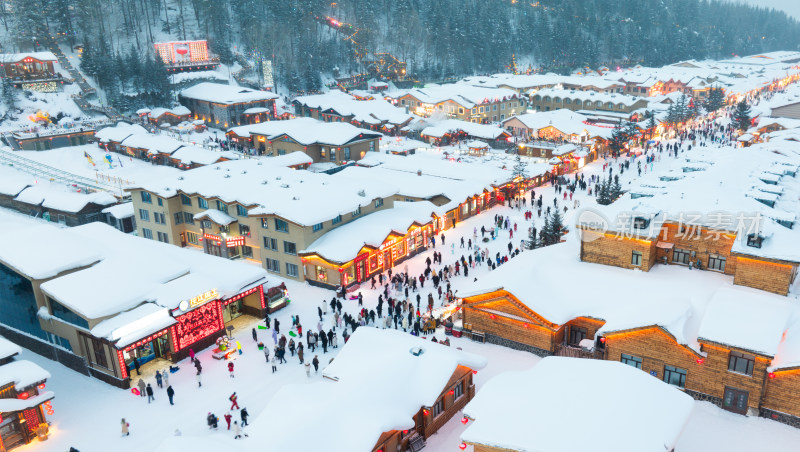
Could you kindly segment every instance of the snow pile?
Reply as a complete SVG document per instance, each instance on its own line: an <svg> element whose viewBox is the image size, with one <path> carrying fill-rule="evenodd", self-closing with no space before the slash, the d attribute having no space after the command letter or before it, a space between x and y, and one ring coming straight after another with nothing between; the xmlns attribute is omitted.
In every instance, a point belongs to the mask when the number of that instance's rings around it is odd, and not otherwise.
<svg viewBox="0 0 800 452"><path fill-rule="evenodd" d="M546 357L529 370L503 373L490 380L465 407L464 413L475 421L460 435L465 442L518 451L566 452L571 451L661 452L673 449L687 422L694 406L693 399L676 388L664 383L637 369L618 362L556 357ZM585 411L585 422L579 422L579 431L567 419L577 420L574 413L582 407Z"/></svg>
<svg viewBox="0 0 800 452"><path fill-rule="evenodd" d="M394 430L411 429L414 425L413 417L422 407L434 404L458 366L480 369L486 365L487 359L393 330L380 330L369 327L361 327L356 330L334 361L322 372L330 381L300 385L287 385L280 389L262 414L253 422L251 442L270 445L270 449L308 451L319 450L372 451L382 433ZM422 353L416 356L411 351L422 348ZM369 403L356 403L359 399Z"/></svg>

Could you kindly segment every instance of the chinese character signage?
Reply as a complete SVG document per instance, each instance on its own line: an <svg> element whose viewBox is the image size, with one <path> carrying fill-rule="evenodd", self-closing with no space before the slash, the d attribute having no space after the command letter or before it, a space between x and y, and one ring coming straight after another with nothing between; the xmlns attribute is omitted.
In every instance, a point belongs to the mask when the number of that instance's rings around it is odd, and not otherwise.
<svg viewBox="0 0 800 452"><path fill-rule="evenodd" d="M175 344L177 345L176 351L180 350L224 328L220 307L218 302L208 303L176 318L177 323L174 327Z"/></svg>

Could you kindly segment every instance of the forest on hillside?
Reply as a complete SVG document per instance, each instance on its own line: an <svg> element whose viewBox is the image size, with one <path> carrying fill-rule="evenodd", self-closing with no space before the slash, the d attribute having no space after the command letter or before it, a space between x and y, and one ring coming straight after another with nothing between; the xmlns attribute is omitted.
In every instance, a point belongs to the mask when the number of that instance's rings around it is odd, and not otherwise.
<svg viewBox="0 0 800 452"><path fill-rule="evenodd" d="M800 24L783 13L713 0L435 0L275 0L0 0L0 20L7 31L3 49L28 50L42 32L59 33L73 44L89 45L107 55L147 54L155 41L199 38L209 40L214 51L225 61L232 61L234 53L273 59L278 81L293 91L318 89L320 85L320 73L356 73L363 69L354 57L355 43L373 52L390 52L408 64L408 72L425 81L508 70L513 57L555 70L627 62L655 66L686 59L718 58L776 50L797 50L800 39ZM353 25L358 32L349 40L319 19L330 16Z"/></svg>

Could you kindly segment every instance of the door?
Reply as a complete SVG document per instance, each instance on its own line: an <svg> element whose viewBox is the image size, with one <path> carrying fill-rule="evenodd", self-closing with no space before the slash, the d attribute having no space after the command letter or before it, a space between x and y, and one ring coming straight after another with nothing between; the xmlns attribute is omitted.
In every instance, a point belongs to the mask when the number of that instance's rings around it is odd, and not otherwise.
<svg viewBox="0 0 800 452"><path fill-rule="evenodd" d="M383 266L384 272L392 267L391 255L391 251L387 249L384 253Z"/></svg>
<svg viewBox="0 0 800 452"><path fill-rule="evenodd" d="M16 413L6 413L8 417L4 418L0 423L0 437L2 440L1 446L6 448L2 450L9 450L17 446L25 443L25 437L23 432L21 431L18 416Z"/></svg>
<svg viewBox="0 0 800 452"><path fill-rule="evenodd" d="M746 414L748 407L749 392L730 387L726 387L724 392L723 403L723 409L740 414Z"/></svg>

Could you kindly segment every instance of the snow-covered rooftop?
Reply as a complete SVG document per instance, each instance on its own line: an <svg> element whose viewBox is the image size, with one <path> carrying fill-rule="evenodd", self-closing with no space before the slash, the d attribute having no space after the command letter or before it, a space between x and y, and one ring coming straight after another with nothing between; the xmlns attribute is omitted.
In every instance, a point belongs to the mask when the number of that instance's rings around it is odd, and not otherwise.
<svg viewBox="0 0 800 452"><path fill-rule="evenodd" d="M122 122L114 126L106 127L95 132L95 137L102 143L115 142L119 143L134 134L140 135L148 133L143 127L137 124L129 124Z"/></svg>
<svg viewBox="0 0 800 452"><path fill-rule="evenodd" d="M56 62L57 60L56 56L52 52L46 51L40 52L12 53L4 53L0 54L0 63L13 63L18 62L26 58L31 58L36 59L42 61L49 61Z"/></svg>
<svg viewBox="0 0 800 452"><path fill-rule="evenodd" d="M286 136L303 145L312 145L316 144L340 146L361 139L382 137L382 134L356 127L348 123L336 122L330 123L316 120L312 118L299 118L289 120L264 122L257 124L235 127L230 129L229 133L243 137L254 135L264 136L271 141L282 136Z"/></svg>
<svg viewBox="0 0 800 452"><path fill-rule="evenodd" d="M301 225L310 226L354 211L370 204L377 198L385 198L396 193L396 188L352 181L321 173L294 170L281 165L294 163L281 157L228 161L186 171L179 175L135 185L168 198L174 196L179 192L187 194L198 194L207 198L218 198L227 203L237 202L249 208L249 215L274 214Z"/></svg>
<svg viewBox="0 0 800 452"><path fill-rule="evenodd" d="M275 450L310 451L314 450L371 451L383 432L407 429L414 427L413 416L423 407L434 403L459 365L481 370L487 363L485 358L393 330L380 330L369 327L360 327L353 334L333 362L323 370L324 376L331 380L316 383L288 385L280 389L260 416L256 418L251 429L251 441L268 445ZM411 353L414 348L422 348L422 353L417 356ZM370 402L353 406L353 400L365 400Z"/></svg>
<svg viewBox="0 0 800 452"><path fill-rule="evenodd" d="M117 219L121 219L133 217L135 213L134 211L133 202L126 202L103 209L102 212L110 215Z"/></svg>
<svg viewBox="0 0 800 452"><path fill-rule="evenodd" d="M0 337L0 360L8 358L18 354L22 353L22 348L10 341L1 336Z"/></svg>
<svg viewBox="0 0 800 452"><path fill-rule="evenodd" d="M248 88L225 84L204 82L183 90L180 92L180 96L197 100L229 105L231 104L253 102L275 99L279 97L273 93L265 91L258 91Z"/></svg>
<svg viewBox="0 0 800 452"><path fill-rule="evenodd" d="M681 391L633 367L618 362L558 357L546 357L529 370L507 372L494 377L479 390L475 398L466 405L463 412L474 420L461 435L462 440L505 450L548 452L594 451L643 452L662 452L673 449L687 422L694 405L693 399ZM582 410L584 419L579 425L564 420L573 419L576 409Z"/></svg>
<svg viewBox="0 0 800 452"><path fill-rule="evenodd" d="M466 83L456 83L452 84L444 84L440 85L434 84L427 85L423 88L415 88L405 91L401 91L392 97L398 98L407 95L412 96L422 102L428 104L436 104L450 100L467 108L471 108L477 105L515 98L517 97L517 93L513 90L502 88L489 88L476 86Z"/></svg>
<svg viewBox="0 0 800 452"><path fill-rule="evenodd" d="M35 363L24 360L17 360L4 365L0 366L0 387L10 383L14 383L16 390L21 391L27 387L50 378L50 373L43 369Z"/></svg>
<svg viewBox="0 0 800 452"><path fill-rule="evenodd" d="M323 113L335 113L342 116L352 116L354 121L369 125L377 125L385 122L394 125L403 124L414 118L414 116L382 99L364 100L359 100L348 94L337 90L322 94L295 97L294 103L319 110Z"/></svg>
<svg viewBox="0 0 800 452"><path fill-rule="evenodd" d="M492 125L475 123L454 119L446 119L439 121L427 121L430 125L424 128L420 133L423 137L443 138L443 136L461 131L465 132L470 137L488 140L495 140L509 133L500 127Z"/></svg>
<svg viewBox="0 0 800 452"><path fill-rule="evenodd" d="M25 189L15 197L15 200L21 202L33 205L40 205L46 208L64 212L75 213L79 212L91 203L101 206L107 206L117 203L117 199L108 192L81 193L70 191L64 187L44 181L42 183L31 186Z"/></svg>

